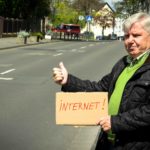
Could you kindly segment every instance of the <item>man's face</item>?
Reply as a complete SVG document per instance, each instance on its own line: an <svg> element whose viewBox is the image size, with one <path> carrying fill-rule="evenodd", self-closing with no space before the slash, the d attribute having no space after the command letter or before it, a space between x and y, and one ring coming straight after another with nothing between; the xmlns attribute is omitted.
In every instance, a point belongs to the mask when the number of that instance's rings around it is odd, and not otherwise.
<svg viewBox="0 0 150 150"><path fill-rule="evenodd" d="M125 33L125 38L124 42L125 46L126 49L129 54L130 55L134 58L136 58L137 57L148 49L150 48L150 35L147 31L143 29L142 25L138 22L137 22L135 23L131 26L131 27L128 32Z"/></svg>

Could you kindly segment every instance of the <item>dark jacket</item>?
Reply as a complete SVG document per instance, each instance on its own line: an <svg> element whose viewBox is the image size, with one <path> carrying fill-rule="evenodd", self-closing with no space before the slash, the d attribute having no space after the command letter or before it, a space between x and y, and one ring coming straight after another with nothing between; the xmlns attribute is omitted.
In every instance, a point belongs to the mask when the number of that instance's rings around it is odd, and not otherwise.
<svg viewBox="0 0 150 150"><path fill-rule="evenodd" d="M136 71L132 78L128 81L126 85L123 93L119 110L118 115L112 116L111 115L111 120L112 132L116 134L116 140L115 144L116 146L115 150L150 150L150 58L148 58L144 65ZM97 82L92 82L88 80L82 80L72 75L69 75L67 84L62 87L62 90L68 92L86 91L90 92L95 91L104 91L108 92L109 97L109 99L114 89L115 84L118 77L127 64L126 60L126 56L125 56L117 62L110 73L102 78L103 79ZM106 137L105 141L107 139L107 135L105 133L101 132L100 137L100 142L106 135ZM107 148L102 147L104 148L100 148L100 150L107 149ZM99 146L97 146L98 150Z"/></svg>

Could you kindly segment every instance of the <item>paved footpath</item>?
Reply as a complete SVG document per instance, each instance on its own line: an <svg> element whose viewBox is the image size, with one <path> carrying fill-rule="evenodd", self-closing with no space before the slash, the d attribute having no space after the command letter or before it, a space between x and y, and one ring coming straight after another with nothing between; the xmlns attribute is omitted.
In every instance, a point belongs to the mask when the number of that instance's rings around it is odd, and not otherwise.
<svg viewBox="0 0 150 150"><path fill-rule="evenodd" d="M37 44L41 44L50 42L52 41L47 39L39 40L39 42L36 41L36 37L33 37L27 38L27 44L24 44L24 39L23 38L13 37L8 37L6 38L0 38L0 50L11 48L19 47L31 45Z"/></svg>

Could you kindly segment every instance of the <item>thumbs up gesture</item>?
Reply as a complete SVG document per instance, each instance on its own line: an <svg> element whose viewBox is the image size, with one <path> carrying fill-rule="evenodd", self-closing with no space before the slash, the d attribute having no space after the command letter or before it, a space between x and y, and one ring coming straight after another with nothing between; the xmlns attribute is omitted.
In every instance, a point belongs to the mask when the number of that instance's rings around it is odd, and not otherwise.
<svg viewBox="0 0 150 150"><path fill-rule="evenodd" d="M63 85L67 83L68 75L68 73L62 61L61 63L60 61L59 66L58 68L53 68L53 80L58 84Z"/></svg>

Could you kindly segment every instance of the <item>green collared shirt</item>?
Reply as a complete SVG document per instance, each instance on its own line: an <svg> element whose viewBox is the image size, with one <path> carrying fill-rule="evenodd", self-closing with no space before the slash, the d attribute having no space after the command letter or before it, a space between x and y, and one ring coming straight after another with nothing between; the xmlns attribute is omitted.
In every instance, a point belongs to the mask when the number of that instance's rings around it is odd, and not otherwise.
<svg viewBox="0 0 150 150"><path fill-rule="evenodd" d="M138 68L140 68L144 63L148 56L150 52L150 50L148 51L147 51L139 56L138 58L134 59L133 59L129 56L127 57L127 61L129 64L122 72L119 76L116 82L114 91L113 92L110 98L109 103L109 115L114 115L118 114L119 109L121 100L122 98L123 92L126 85L126 84L134 74ZM110 141L114 141L115 136L116 135L112 133L112 132L111 130L108 134L108 138Z"/></svg>
<svg viewBox="0 0 150 150"><path fill-rule="evenodd" d="M150 53L150 49L146 51L136 58L132 58L129 54L127 57L127 63L131 64L130 65L130 67L134 66L137 62L138 63L139 60L145 55L146 55Z"/></svg>
<svg viewBox="0 0 150 150"><path fill-rule="evenodd" d="M120 103L124 89L126 85L126 84L130 78L131 78L138 68L140 68L143 64L147 58L150 52L150 50L149 50L139 56L138 58L134 59L133 59L129 56L127 56L127 62L130 64L126 66L126 67L121 73L118 78L115 85L115 88L110 98L109 103L109 114L112 115L116 115L118 112L118 108L119 110Z"/></svg>

